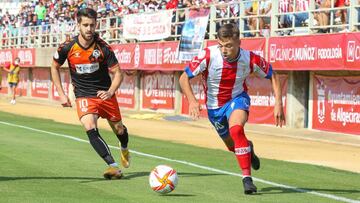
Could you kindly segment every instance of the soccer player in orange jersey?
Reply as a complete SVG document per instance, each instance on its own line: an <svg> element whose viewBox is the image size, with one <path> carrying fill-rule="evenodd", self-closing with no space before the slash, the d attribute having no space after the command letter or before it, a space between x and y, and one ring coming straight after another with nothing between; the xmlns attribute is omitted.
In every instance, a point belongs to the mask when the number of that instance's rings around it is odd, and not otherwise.
<svg viewBox="0 0 360 203"><path fill-rule="evenodd" d="M121 116L115 93L120 85L123 78L118 62L112 50L108 44L101 39L95 31L97 12L89 8L85 8L78 11L77 16L77 25L80 33L72 39L60 45L53 57L53 62L51 68L51 72L54 84L60 96L61 102L64 107L71 107L71 103L67 95L65 95L61 82L59 71L60 66L67 60L70 71L73 86L76 99L77 112L81 123L85 129L89 139L90 143L98 154L109 166L104 173L104 177L108 179L118 179L122 177L122 172L111 154L109 147L100 135L97 126L97 121L99 117L105 118L108 122L119 140L121 148L121 163L125 168L129 167L128 133L127 128L123 125ZM112 81L109 75L110 70L114 75Z"/></svg>

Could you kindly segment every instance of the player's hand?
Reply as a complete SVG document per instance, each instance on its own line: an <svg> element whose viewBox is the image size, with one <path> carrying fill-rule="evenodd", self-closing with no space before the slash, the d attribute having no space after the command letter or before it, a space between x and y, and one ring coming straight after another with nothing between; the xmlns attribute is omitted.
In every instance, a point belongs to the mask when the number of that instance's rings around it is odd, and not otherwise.
<svg viewBox="0 0 360 203"><path fill-rule="evenodd" d="M65 97L61 97L61 105L64 107L72 107L70 100L67 96L63 96Z"/></svg>
<svg viewBox="0 0 360 203"><path fill-rule="evenodd" d="M275 122L276 126L278 126L283 127L281 126L285 125L285 116L283 111L283 107L281 103L277 104L275 104L274 110Z"/></svg>
<svg viewBox="0 0 360 203"><path fill-rule="evenodd" d="M114 93L112 93L108 91L101 90L97 92L97 97L101 98L102 100L106 100L111 98L112 97Z"/></svg>
<svg viewBox="0 0 360 203"><path fill-rule="evenodd" d="M197 120L199 118L200 114L201 107L199 103L196 101L194 102L190 102L189 105L189 113L193 120Z"/></svg>

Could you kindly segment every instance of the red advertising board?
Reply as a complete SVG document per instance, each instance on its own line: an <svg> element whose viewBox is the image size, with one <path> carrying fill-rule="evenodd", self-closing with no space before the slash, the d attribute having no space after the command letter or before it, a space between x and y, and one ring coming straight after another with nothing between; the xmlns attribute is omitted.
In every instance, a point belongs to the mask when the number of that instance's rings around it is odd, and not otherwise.
<svg viewBox="0 0 360 203"><path fill-rule="evenodd" d="M347 35L341 34L327 34L325 35L313 35L305 36L283 37L274 37L269 39L268 61L273 65L274 69L281 70L338 70L345 69L344 60L346 53L345 40Z"/></svg>
<svg viewBox="0 0 360 203"><path fill-rule="evenodd" d="M128 44L123 44L111 45L111 46L118 61L121 69L136 69L135 63L138 67L139 61L139 53L140 45L138 44L134 44L130 43Z"/></svg>
<svg viewBox="0 0 360 203"><path fill-rule="evenodd" d="M177 54L178 42L156 42L152 43L130 44L112 45L112 47L119 62L122 69L127 69L150 70L154 71L157 70L171 70L171 71L184 69L185 64L181 63L177 58Z"/></svg>
<svg viewBox="0 0 360 203"><path fill-rule="evenodd" d="M313 82L313 105L312 128L321 130L355 134L360 135L360 76L355 77L325 76L315 75Z"/></svg>
<svg viewBox="0 0 360 203"><path fill-rule="evenodd" d="M70 78L70 74L68 69L60 69L60 75L62 86L66 95L69 95L69 88L71 83ZM55 100L60 100L59 94L57 90L56 89L55 85L52 83L51 82L52 94L52 98Z"/></svg>
<svg viewBox="0 0 360 203"><path fill-rule="evenodd" d="M19 57L20 59L20 66L29 67L35 66L35 49L31 48L23 48L19 49L14 49L13 52L13 56L14 58Z"/></svg>
<svg viewBox="0 0 360 203"><path fill-rule="evenodd" d="M190 84L192 88L194 94L196 98L200 104L201 105L201 109L200 116L205 117L207 117L206 100L206 94L204 90L203 80L202 79L201 74L190 80ZM185 95L183 93L182 96L182 106L181 113L184 114L189 114L189 104L187 99Z"/></svg>
<svg viewBox="0 0 360 203"><path fill-rule="evenodd" d="M360 70L360 33L348 33L346 36L346 42L344 45L346 49L346 56L344 57L345 61L345 66L347 70Z"/></svg>
<svg viewBox="0 0 360 203"><path fill-rule="evenodd" d="M177 58L177 54L178 42L161 42L157 43L147 43L141 44L140 49L140 62L138 68L142 70L160 70L164 71L167 70L169 71L182 70L185 68L185 64L181 63Z"/></svg>
<svg viewBox="0 0 360 203"><path fill-rule="evenodd" d="M35 49L31 48L24 48L20 49L8 49L0 50L0 66L2 66L7 63L12 63L15 58L18 57L20 58L20 66L23 67L31 67L35 65Z"/></svg>
<svg viewBox="0 0 360 203"><path fill-rule="evenodd" d="M27 94L28 84L28 80L29 70L27 69L21 69L19 75L19 82L17 87L16 92L17 95L26 96Z"/></svg>
<svg viewBox="0 0 360 203"><path fill-rule="evenodd" d="M39 68L35 68L32 72L33 76L33 79L31 87L31 94L33 97L48 98L49 96L49 91L51 82L50 79L50 69Z"/></svg>
<svg viewBox="0 0 360 203"><path fill-rule="evenodd" d="M1 83L0 85L1 87L0 93L3 94L7 94L8 92L7 74L7 72L0 67L0 71L1 77L0 75L1 81L0 81Z"/></svg>
<svg viewBox="0 0 360 203"><path fill-rule="evenodd" d="M13 51L10 49L3 49L1 50L0 51L0 66L5 66L3 65L8 64L12 63L14 57L13 56Z"/></svg>
<svg viewBox="0 0 360 203"><path fill-rule="evenodd" d="M266 79L257 77L253 75L246 79L248 86L248 93L251 99L251 103L248 123L267 124L275 124L274 113L274 109L275 99L274 94L272 88L271 81ZM280 80L282 89L282 100L284 108L284 112L286 115L286 98L288 78L287 75L279 75Z"/></svg>
<svg viewBox="0 0 360 203"><path fill-rule="evenodd" d="M174 72L146 72L141 76L142 91L141 89L142 97L142 108L155 110L159 109L163 109L174 110L175 94L175 76Z"/></svg>
<svg viewBox="0 0 360 203"><path fill-rule="evenodd" d="M266 40L265 38L251 38L247 39L241 39L241 48L252 51L257 54L263 57L265 56L265 52ZM218 44L217 41L218 40L210 40L205 44L208 46L210 46Z"/></svg>
<svg viewBox="0 0 360 203"><path fill-rule="evenodd" d="M119 88L116 93L117 100L120 108L124 107L129 108L135 108L135 94L136 78L136 74L124 74L124 78Z"/></svg>

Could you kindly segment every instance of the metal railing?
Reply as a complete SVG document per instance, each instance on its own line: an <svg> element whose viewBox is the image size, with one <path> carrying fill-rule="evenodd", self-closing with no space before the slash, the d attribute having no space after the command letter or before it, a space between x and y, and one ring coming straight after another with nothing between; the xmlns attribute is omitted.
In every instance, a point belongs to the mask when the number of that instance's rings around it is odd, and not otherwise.
<svg viewBox="0 0 360 203"><path fill-rule="evenodd" d="M358 19L360 7L357 0L350 0L350 6L334 7L334 0L331 0L331 8L316 8L314 0L309 0L309 9L306 11L297 11L282 13L279 12L279 8L278 1L271 1L271 15L262 13L261 4L268 2L265 0L241 0L233 2L209 5L210 12L209 23L207 34L207 39L215 39L217 29L221 24L231 22L235 23L239 26L241 37L258 36L265 36L265 37L282 35L287 32L293 35L306 35L315 33L322 29L330 33L338 32L345 27L347 31L357 31L360 26L359 19ZM18 48L57 47L60 43L77 34L76 23L57 23L59 24L44 25L27 27L0 29L2 35L0 35L0 49ZM102 38L111 44L116 43L121 43L136 42L136 40L124 39L122 33L122 18L117 16L99 19L98 20L97 30ZM163 40L179 40L181 33L181 29L183 24L188 17L189 12L189 8L175 9L172 21L172 30L171 37ZM316 24L315 16L322 12L326 12L329 18L329 24L320 26ZM345 24L340 24L335 21L335 13L345 9L349 17ZM295 24L295 14L304 13L308 14L308 19L299 26ZM291 26L285 27L281 27L279 24L280 19L285 16L292 18ZM247 15L246 10L250 4L257 4L256 9L251 12L255 15ZM248 28L250 20L252 23L252 29ZM296 0L293 0L295 5L296 7Z"/></svg>

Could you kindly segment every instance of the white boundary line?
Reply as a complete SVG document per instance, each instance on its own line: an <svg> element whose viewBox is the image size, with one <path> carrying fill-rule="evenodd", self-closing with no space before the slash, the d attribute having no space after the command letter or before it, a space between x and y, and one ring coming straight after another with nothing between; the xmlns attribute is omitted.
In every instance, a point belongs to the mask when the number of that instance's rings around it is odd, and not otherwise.
<svg viewBox="0 0 360 203"><path fill-rule="evenodd" d="M274 186L288 189L301 193L307 193L326 198L339 201L351 203L360 203L360 201L334 195L316 192L310 190L295 188L297 187L277 183L257 178L253 177L254 180L265 184ZM173 162L179 163L190 166L210 171L228 175L242 177L242 175L235 173L226 171L205 166L199 165L198 164L180 160L172 159L164 157L158 156L131 150L132 153L142 156ZM46 131L25 126L6 122L0 121L0 124L16 127L33 131L56 136L66 138L80 142L90 143L89 142L89 141L78 138L72 136ZM119 149L121 148L109 145L110 148Z"/></svg>

